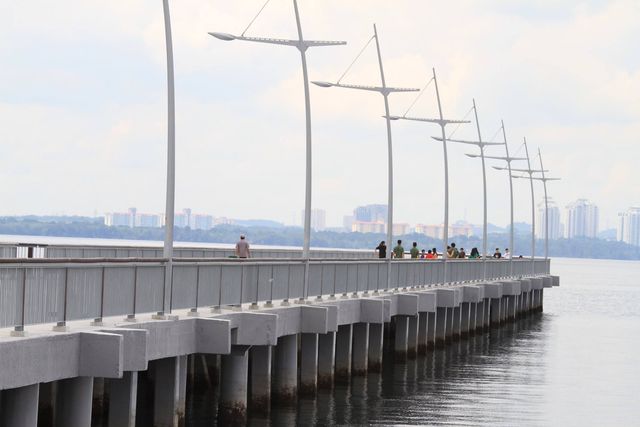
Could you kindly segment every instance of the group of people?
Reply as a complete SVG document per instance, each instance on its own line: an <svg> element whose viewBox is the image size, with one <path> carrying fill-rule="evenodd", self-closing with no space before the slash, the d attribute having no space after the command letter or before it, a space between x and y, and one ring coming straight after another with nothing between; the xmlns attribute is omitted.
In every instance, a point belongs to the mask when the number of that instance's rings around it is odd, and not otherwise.
<svg viewBox="0 0 640 427"><path fill-rule="evenodd" d="M467 257L464 247L458 250L455 243L451 243L447 248L446 259L479 259L483 257L475 246ZM435 248L427 250L418 248L417 242L413 242L409 252L410 259L437 259L441 256ZM398 240L396 245L391 253L391 257L401 259L405 257L405 250L402 244L402 240ZM387 247L385 241L381 241L379 245L375 249L379 258L386 258L387 254ZM510 259L511 255L508 248L506 248L504 254L497 247L492 257L496 259Z"/></svg>

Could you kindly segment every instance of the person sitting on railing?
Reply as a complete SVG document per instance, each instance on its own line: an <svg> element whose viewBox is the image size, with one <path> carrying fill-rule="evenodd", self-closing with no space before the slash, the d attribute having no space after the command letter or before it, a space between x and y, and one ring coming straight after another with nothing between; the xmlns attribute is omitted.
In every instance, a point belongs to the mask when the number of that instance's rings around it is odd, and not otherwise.
<svg viewBox="0 0 640 427"><path fill-rule="evenodd" d="M411 259L418 259L418 256L420 252L417 246L417 242L413 242L412 247L410 250L410 255Z"/></svg>
<svg viewBox="0 0 640 427"><path fill-rule="evenodd" d="M427 258L427 254L425 249L423 249L421 250L420 259L425 259Z"/></svg>
<svg viewBox="0 0 640 427"><path fill-rule="evenodd" d="M404 249L402 245L402 240L398 240L397 242L397 246L393 248L393 254L392 254L394 258L400 258L400 259L404 258Z"/></svg>
<svg viewBox="0 0 640 427"><path fill-rule="evenodd" d="M499 259L502 258L502 254L499 249L500 248L496 248L494 254L493 253L493 258Z"/></svg>
<svg viewBox="0 0 640 427"><path fill-rule="evenodd" d="M455 259L453 258L458 258L459 252L457 248L456 247L455 243L451 243L447 250L447 257L450 258Z"/></svg>
<svg viewBox="0 0 640 427"><path fill-rule="evenodd" d="M461 248L459 252L458 257L460 259L465 259L466 257L466 253L464 249L465 248Z"/></svg>
<svg viewBox="0 0 640 427"><path fill-rule="evenodd" d="M479 251L478 251L477 247L473 247L469 256L469 259L479 259L480 257Z"/></svg>
<svg viewBox="0 0 640 427"><path fill-rule="evenodd" d="M436 259L437 260L439 256L436 248L433 248L432 251L433 259Z"/></svg>
<svg viewBox="0 0 640 427"><path fill-rule="evenodd" d="M438 256L433 254L434 250L428 250L428 252L426 256L426 259L436 259L437 257Z"/></svg>
<svg viewBox="0 0 640 427"><path fill-rule="evenodd" d="M504 259L511 259L511 254L508 248L507 249L506 247L505 252L503 256Z"/></svg>

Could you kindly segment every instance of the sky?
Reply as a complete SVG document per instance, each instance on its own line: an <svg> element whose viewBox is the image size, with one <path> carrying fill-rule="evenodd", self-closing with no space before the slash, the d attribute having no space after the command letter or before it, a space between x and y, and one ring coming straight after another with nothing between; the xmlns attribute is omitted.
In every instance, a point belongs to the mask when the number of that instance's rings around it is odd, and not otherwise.
<svg viewBox="0 0 640 427"><path fill-rule="evenodd" d="M388 86L423 88L436 68L445 117L473 119L472 100L476 100L483 141L501 141L500 120L504 120L511 154L523 155L522 140L526 136L535 167L539 147L548 173L563 180L549 183L549 195L562 207L581 197L599 205L601 229L616 227L618 212L640 203L636 169L640 156L640 3L636 0L537 1L495 0L433 1L429 0L298 0L305 38L348 41L347 46L312 48L307 51L311 80L336 81L370 38L376 22ZM43 214L101 214L134 206L144 212L164 212L166 184L166 72L163 18L161 1L0 0L0 215ZM224 42L207 35L208 30L241 34L265 1L180 0L171 2L176 76L176 210L189 206L193 211L237 218L267 218L288 223L299 222L304 203L305 149L304 101L299 53L294 48L236 41ZM339 225L356 205L387 202L387 147L383 99L376 93L311 86L313 141L313 207L327 210L327 225ZM433 124L393 121L394 221L431 224L443 222L443 145L431 139L440 129ZM463 155L478 152L478 147L449 144L450 218L482 222L482 178L480 161ZM296 38L292 1L272 0L245 35ZM488 170L489 222L505 226L509 220L508 179L504 172ZM372 42L341 82L380 85L375 48ZM515 180L516 221L530 221L530 195L527 181ZM410 110L410 115L429 117L438 115L433 82ZM391 114L404 114L417 96L413 93L390 95ZM473 123L448 130L457 138L477 139L477 129ZM503 146L487 148L487 154L503 155ZM536 182L536 199L542 200L542 185Z"/></svg>

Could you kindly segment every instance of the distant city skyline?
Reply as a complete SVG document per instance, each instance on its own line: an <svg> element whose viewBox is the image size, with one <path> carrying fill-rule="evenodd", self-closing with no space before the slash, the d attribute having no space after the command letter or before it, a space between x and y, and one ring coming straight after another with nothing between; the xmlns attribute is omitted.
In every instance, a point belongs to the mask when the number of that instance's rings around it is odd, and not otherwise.
<svg viewBox="0 0 640 427"><path fill-rule="evenodd" d="M640 4L636 0L561 2L468 2L464 4L372 0L366 3L328 0L320 7L310 0L300 0L308 36L329 34L350 44L341 48L314 51L309 57L310 78L335 80L370 35L371 23L378 23L389 84L423 87L433 65L438 71L446 117L464 117L474 96L482 113L481 128L489 141L504 117L512 156L522 156L521 141L525 135L534 149L540 145L549 173L563 179L550 185L549 195L560 202L585 197L600 206L600 228L616 228L619 212L640 204L640 192L633 175L640 154L637 94L640 90L634 40L640 39ZM162 14L155 4L139 3L34 0L5 3L0 19L0 125L4 133L0 150L0 182L4 182L0 215L104 212L136 205L141 212L158 212L164 208L166 147L165 60ZM304 187L304 114L300 100L298 59L280 49L212 42L206 31L217 29L235 32L244 28L263 1L187 0L173 4L177 109L176 206L190 206L197 212L220 212L235 218L271 218L286 224L299 215ZM380 106L357 93L337 100L334 92L311 88L314 138L312 207L327 210L326 226L338 226L353 206L386 199L386 148ZM441 148L428 140L437 130L394 122L395 218L399 224L436 224L441 222L443 208ZM464 218L476 224L482 221L481 175L478 163L465 157L465 147L450 148L451 218ZM290 2L271 2L246 35L295 35ZM508 186L505 174L489 171L489 223L508 224ZM366 52L344 81L379 83L375 55ZM516 221L531 221L525 181L516 182ZM427 117L435 113L434 97L426 93L412 110ZM403 113L415 98L403 95L391 101L392 114ZM476 131L469 125L456 130L456 138L472 138ZM259 63L260 74L246 74ZM537 201L542 198L541 185L536 186Z"/></svg>

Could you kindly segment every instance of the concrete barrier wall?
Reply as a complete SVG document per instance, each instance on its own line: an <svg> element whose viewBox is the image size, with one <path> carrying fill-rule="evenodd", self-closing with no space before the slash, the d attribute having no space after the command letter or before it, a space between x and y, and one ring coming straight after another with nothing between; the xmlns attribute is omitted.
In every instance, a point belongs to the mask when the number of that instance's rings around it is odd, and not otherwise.
<svg viewBox="0 0 640 427"><path fill-rule="evenodd" d="M391 266L390 284L392 288L442 284L444 266L442 261L412 260L397 260L389 262L382 260L314 260L310 261L308 289L304 289L305 262L301 260L246 261L242 260L176 260L173 264L173 287L165 287L165 260L116 260L79 260L75 262L56 260L4 261L0 263L0 327L96 318L115 315L132 315L166 310L166 300L170 309L233 305L256 302L380 290L387 289L387 270ZM448 283L474 283L482 280L482 261L448 261L447 265L449 277ZM487 261L487 279L499 279L509 277L510 263L506 261ZM513 278L531 274L531 260L513 260ZM535 270L541 274L549 274L550 260L535 260Z"/></svg>

